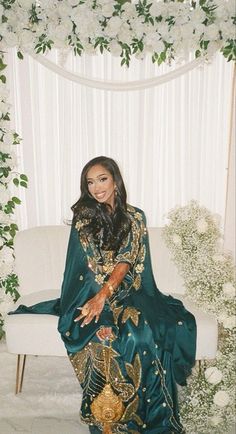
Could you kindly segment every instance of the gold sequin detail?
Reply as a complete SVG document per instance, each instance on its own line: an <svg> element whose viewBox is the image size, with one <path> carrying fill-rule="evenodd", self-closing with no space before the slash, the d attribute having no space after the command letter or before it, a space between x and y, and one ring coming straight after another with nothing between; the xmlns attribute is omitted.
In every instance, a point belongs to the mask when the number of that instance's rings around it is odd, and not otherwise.
<svg viewBox="0 0 236 434"><path fill-rule="evenodd" d="M105 277L105 276L101 274L97 274L95 277L95 281L99 284L102 285L104 283Z"/></svg>
<svg viewBox="0 0 236 434"><path fill-rule="evenodd" d="M138 311L133 307L127 307L124 311L122 317L122 323L124 323L129 319L131 319L137 328L138 325L140 312Z"/></svg>

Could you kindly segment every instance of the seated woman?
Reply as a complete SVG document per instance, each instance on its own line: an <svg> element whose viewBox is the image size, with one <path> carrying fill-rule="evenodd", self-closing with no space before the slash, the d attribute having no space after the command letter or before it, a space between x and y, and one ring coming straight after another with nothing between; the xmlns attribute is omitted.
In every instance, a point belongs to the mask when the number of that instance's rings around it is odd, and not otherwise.
<svg viewBox="0 0 236 434"><path fill-rule="evenodd" d="M171 434L185 432L179 417L176 383L184 386L195 362L196 328L195 319L184 307L181 301L161 293L156 286L152 272L145 216L142 210L127 204L125 187L118 167L114 160L106 157L97 157L86 164L81 175L81 196L72 209L74 214L72 224L60 300L41 303L30 308L29 312L45 312L59 315L58 329L66 347L71 362L83 390L83 395L80 414L82 422L88 425L91 433ZM25 312L26 308L20 307L16 313Z"/></svg>

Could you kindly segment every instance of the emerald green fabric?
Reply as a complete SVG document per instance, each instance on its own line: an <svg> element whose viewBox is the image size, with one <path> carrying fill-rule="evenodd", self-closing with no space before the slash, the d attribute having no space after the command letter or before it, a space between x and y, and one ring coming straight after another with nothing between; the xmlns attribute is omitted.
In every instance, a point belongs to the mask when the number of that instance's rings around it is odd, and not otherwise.
<svg viewBox="0 0 236 434"><path fill-rule="evenodd" d="M120 391L129 417L113 425L114 433L134 433L158 434L185 433L179 419L176 383L184 386L195 362L196 338L196 323L193 315L185 309L181 301L161 293L156 286L152 270L145 216L140 209L128 206L128 210L132 223L132 229L111 263L111 255L103 251L90 240L84 238L80 235L84 222L79 222L71 227L64 275L60 299L46 301L30 307L20 306L14 313L47 313L59 316L58 328L83 390L83 399L81 409L81 419L90 426L91 433L102 433L102 427L93 417L90 406L94 398L103 388L105 381L101 368L101 356L105 342L101 343L96 336L96 331L102 326L111 326L115 337L112 343L113 359L113 373L119 371L119 378L114 379L111 374L110 380L115 392ZM94 320L82 329L79 322L73 322L79 311L76 309L82 306L98 292L103 282L107 280L111 271L102 272L104 263L108 269L120 262L130 263L130 270L113 296L106 302L97 324ZM133 388L133 392L127 392L125 384ZM137 377L131 375L132 368ZM128 412L128 407L133 410Z"/></svg>

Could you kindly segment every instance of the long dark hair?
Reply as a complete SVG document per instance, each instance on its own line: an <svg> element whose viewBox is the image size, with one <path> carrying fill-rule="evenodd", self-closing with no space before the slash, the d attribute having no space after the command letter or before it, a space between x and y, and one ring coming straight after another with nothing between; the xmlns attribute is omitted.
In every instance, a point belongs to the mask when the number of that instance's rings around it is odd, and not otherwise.
<svg viewBox="0 0 236 434"><path fill-rule="evenodd" d="M128 233L131 227L131 223L130 218L127 212L127 205L126 201L127 197L125 186L117 163L113 159L103 156L99 156L89 161L84 167L81 174L80 189L81 187L81 195L79 199L71 208L73 212L73 223L81 220L86 223L82 227L81 231L85 232L85 236L92 235L95 243L99 243L103 249L117 251L119 248L123 240ZM112 210L109 204L97 202L90 194L88 189L87 176L88 171L95 165L101 165L111 174L116 186L114 209Z"/></svg>

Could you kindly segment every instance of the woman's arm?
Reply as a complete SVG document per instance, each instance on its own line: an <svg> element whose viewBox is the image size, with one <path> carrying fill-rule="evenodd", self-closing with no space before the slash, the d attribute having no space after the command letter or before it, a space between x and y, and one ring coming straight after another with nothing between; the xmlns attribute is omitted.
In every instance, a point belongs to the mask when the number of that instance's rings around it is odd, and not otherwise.
<svg viewBox="0 0 236 434"><path fill-rule="evenodd" d="M110 297L121 283L129 270L130 264L123 262L119 262L115 267L110 276L108 281L106 281L100 291L82 307L81 308L81 314L73 320L76 322L84 318L83 323L82 321L81 327L88 324L95 318L95 322L98 322L99 317L103 309L106 299Z"/></svg>

